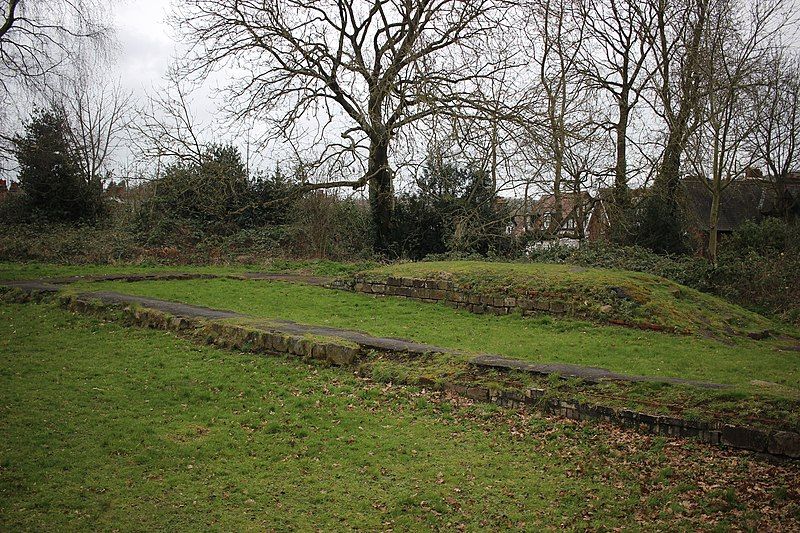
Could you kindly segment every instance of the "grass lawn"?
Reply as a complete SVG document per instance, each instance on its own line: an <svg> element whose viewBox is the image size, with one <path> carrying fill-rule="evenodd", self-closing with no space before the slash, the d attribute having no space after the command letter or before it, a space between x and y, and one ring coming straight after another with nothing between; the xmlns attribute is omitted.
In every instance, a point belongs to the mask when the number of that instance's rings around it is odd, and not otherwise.
<svg viewBox="0 0 800 533"><path fill-rule="evenodd" d="M537 362L560 362L599 366L625 373L688 378L736 385L742 389L791 398L800 397L800 352L778 351L774 342L738 338L727 344L711 339L650 332L612 326L600 326L576 320L547 317L489 316L454 310L442 305L434 305L396 298L381 298L297 284L277 282L216 279L209 280L142 282L107 282L76 285L74 289L96 290L107 289L126 293L151 296L236 311L260 317L278 317L306 323L358 329L375 335L406 338L450 348L492 353ZM750 384L753 379L777 384L765 388Z"/></svg>
<svg viewBox="0 0 800 533"><path fill-rule="evenodd" d="M602 529L620 527L679 530L743 528L792 530L800 527L800 495L796 481L800 472L796 464L774 465L743 455L591 424L578 424L480 405L459 404L412 388L390 387L360 380L341 370L308 365L294 359L266 358L197 346L163 332L126 328L42 305L0 304L0 509L0 530L219 530L463 529ZM252 290L250 301L293 297L292 309L307 306L321 313L326 306L322 292L280 284L250 285L224 282L222 286L195 284L197 295L223 287L231 305ZM177 292L182 286L160 284Z"/></svg>

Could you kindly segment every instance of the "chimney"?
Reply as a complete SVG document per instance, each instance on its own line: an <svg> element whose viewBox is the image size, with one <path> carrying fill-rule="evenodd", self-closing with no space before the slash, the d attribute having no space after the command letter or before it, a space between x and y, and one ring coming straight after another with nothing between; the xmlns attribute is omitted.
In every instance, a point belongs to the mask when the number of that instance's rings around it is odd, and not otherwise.
<svg viewBox="0 0 800 533"><path fill-rule="evenodd" d="M763 179L763 174L761 170L757 168L753 167L747 167L745 170L745 179Z"/></svg>

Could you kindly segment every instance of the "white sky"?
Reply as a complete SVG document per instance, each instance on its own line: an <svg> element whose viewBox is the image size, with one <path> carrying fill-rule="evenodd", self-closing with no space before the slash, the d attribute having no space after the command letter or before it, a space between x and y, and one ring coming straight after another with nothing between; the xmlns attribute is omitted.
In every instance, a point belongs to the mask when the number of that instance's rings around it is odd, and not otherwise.
<svg viewBox="0 0 800 533"><path fill-rule="evenodd" d="M159 85L170 63L177 53L176 44L164 19L170 8L170 0L121 0L114 8L113 22L116 28L119 45L117 68L123 84L138 95L142 95L144 91Z"/></svg>

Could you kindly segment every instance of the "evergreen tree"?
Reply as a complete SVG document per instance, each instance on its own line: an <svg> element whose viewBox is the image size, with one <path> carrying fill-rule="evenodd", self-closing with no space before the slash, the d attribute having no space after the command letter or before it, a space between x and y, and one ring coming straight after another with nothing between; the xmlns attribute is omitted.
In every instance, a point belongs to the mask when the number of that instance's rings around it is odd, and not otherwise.
<svg viewBox="0 0 800 533"><path fill-rule="evenodd" d="M19 165L19 178L29 215L52 221L65 221L69 222L96 219L102 208L101 197L102 187L100 183L89 183L82 178L74 153L68 141L68 125L63 115L51 110L35 110L29 122L25 126L23 135L18 135L13 139L14 153Z"/></svg>

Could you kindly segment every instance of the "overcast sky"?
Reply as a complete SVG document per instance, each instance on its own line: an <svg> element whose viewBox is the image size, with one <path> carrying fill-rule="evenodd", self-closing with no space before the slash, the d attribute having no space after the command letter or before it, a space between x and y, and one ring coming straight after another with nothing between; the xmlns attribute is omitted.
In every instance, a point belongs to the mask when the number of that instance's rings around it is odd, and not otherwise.
<svg viewBox="0 0 800 533"><path fill-rule="evenodd" d="M165 22L165 17L170 8L170 0L121 0L114 7L114 18L119 44L119 56L117 67L123 82L130 89L140 93L154 85L158 85L168 66L176 54L176 44L172 37L170 29Z"/></svg>

